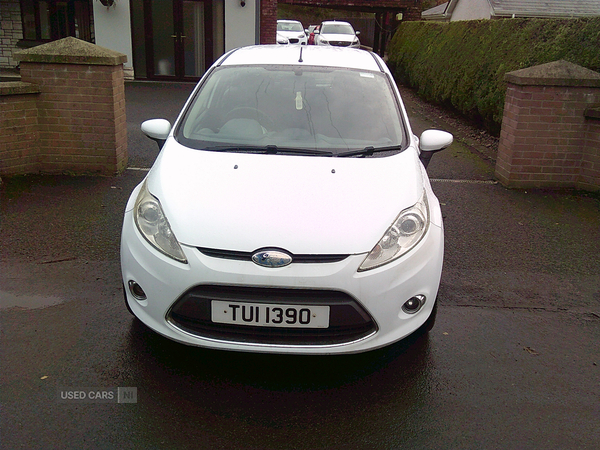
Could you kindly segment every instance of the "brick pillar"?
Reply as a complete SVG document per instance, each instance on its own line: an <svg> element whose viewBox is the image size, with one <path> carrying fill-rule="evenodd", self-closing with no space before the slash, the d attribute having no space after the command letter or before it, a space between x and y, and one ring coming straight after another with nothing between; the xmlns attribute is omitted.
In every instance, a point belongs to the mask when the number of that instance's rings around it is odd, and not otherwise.
<svg viewBox="0 0 600 450"><path fill-rule="evenodd" d="M262 0L260 4L260 44L276 44L277 16L277 0Z"/></svg>
<svg viewBox="0 0 600 450"><path fill-rule="evenodd" d="M548 187L581 188L582 164L586 150L585 143L589 125L585 117L585 110L595 104L600 103L600 74L565 61L559 61L508 73L504 78L508 82L495 176L505 185L511 187Z"/></svg>
<svg viewBox="0 0 600 450"><path fill-rule="evenodd" d="M113 175L125 169L128 159L123 66L127 56L72 37L63 39L16 53L21 62L20 67L22 81L39 85L40 93L38 101L39 159L40 172Z"/></svg>

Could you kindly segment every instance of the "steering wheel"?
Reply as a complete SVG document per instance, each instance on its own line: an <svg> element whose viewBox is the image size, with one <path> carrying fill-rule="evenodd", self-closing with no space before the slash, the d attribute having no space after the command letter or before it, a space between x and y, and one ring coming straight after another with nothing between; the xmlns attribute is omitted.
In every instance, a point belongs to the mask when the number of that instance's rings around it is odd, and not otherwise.
<svg viewBox="0 0 600 450"><path fill-rule="evenodd" d="M234 108L225 115L223 124L232 119L239 118L245 118L257 120L261 126L267 130L272 130L275 128L273 119L262 111L256 108L243 106Z"/></svg>

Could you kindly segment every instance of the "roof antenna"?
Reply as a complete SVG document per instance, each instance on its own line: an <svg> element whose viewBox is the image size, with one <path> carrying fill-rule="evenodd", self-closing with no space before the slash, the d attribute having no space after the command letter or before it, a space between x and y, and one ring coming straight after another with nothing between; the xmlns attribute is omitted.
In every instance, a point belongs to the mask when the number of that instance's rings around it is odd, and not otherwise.
<svg viewBox="0 0 600 450"><path fill-rule="evenodd" d="M300 46L300 56L298 62L302 63L303 61L302 54L303 48L304 47Z"/></svg>

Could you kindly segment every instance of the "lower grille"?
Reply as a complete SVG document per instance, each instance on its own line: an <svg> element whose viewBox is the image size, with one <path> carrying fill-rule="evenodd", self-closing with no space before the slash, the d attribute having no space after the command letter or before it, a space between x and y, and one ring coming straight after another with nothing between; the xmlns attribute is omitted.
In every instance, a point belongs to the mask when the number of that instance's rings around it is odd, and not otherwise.
<svg viewBox="0 0 600 450"><path fill-rule="evenodd" d="M353 298L343 292L323 290L267 288L203 285L192 288L176 301L167 314L167 319L171 324L185 332L201 337L225 341L262 344L299 345L333 345L355 341L375 333L378 329L371 317ZM220 300L224 301L299 305L330 306L330 323L327 329L285 328L222 324L211 322L211 300Z"/></svg>

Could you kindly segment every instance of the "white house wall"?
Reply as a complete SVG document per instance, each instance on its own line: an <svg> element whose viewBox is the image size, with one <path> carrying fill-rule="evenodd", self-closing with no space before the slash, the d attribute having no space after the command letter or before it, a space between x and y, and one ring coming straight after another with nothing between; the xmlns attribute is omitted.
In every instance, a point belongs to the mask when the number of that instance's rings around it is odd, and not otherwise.
<svg viewBox="0 0 600 450"><path fill-rule="evenodd" d="M225 50L226 52L235 48L259 43L256 20L260 15L257 10L258 5L256 0L246 0L243 8L240 0L225 0Z"/></svg>
<svg viewBox="0 0 600 450"><path fill-rule="evenodd" d="M469 20L490 19L492 13L490 4L488 0L458 0L455 7L454 11L452 12L451 21Z"/></svg>
<svg viewBox="0 0 600 450"><path fill-rule="evenodd" d="M124 65L124 70L126 78L132 78L133 74L133 55L132 48L130 10L130 5L129 0L115 0L115 5L109 8L105 7L98 1L92 2L94 19L95 43L100 46L125 54L127 57L127 61Z"/></svg>

